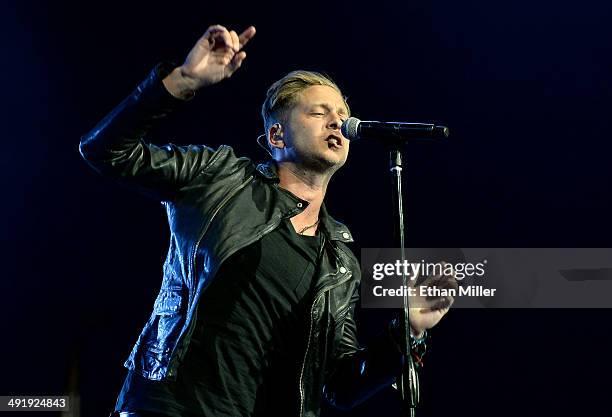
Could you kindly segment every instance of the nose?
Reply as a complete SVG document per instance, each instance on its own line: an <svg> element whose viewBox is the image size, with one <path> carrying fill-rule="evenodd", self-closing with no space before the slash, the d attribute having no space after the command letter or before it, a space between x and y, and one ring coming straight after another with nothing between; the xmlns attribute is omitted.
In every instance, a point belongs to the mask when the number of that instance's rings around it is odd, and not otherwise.
<svg viewBox="0 0 612 417"><path fill-rule="evenodd" d="M342 120L338 114L334 112L332 114L328 125L330 129L336 130L340 130L342 124Z"/></svg>

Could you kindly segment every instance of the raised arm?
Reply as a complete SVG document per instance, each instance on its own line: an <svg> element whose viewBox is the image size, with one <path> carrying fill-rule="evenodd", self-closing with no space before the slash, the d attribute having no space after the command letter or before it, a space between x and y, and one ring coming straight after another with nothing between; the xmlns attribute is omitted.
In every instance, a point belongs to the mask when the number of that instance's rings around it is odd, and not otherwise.
<svg viewBox="0 0 612 417"><path fill-rule="evenodd" d="M118 179L158 199L169 199L178 190L206 168L209 163L215 159L215 150L203 145L179 146L171 144L160 146L145 142L145 137L155 122L165 116L195 94L200 88L217 83L231 76L241 65L247 54L240 49L255 35L255 27L249 27L240 35L219 25L210 27L196 43L181 66L175 68L162 64L158 65L136 90L81 139L79 150L86 161L100 173Z"/></svg>

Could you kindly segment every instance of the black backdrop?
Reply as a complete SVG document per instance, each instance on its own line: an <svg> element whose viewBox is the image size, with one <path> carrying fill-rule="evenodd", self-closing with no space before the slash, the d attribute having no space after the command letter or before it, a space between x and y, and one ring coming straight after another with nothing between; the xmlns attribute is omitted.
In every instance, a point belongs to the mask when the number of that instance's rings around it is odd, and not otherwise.
<svg viewBox="0 0 612 417"><path fill-rule="evenodd" d="M77 151L78 139L139 83L158 60L180 61L209 24L218 23L240 30L253 23L258 30L242 69L229 81L200 92L196 100L156 131L157 141L202 142L214 146L225 143L256 160L265 158L254 139L262 130L259 111L267 86L285 73L296 68L323 70L335 78L348 96L355 115L365 119L445 122L453 134L446 143L411 143L406 153L406 223L408 245L432 247L612 247L610 133L612 7L603 2L485 1L394 2L383 0L366 4L320 1L275 3L106 1L49 3L31 0L3 6L1 43L3 54L2 146L3 232L0 319L2 371L0 394L58 394L74 389L81 397L81 416L108 415L124 375L122 364L148 315L157 291L168 235L162 206L100 178L83 163ZM580 415L612 415L607 409L611 312L607 310L465 310L451 312L435 330L423 377L423 416L519 416L570 415L570 409L581 408ZM372 144L354 144L348 164L334 178L326 201L333 215L348 224L356 238L355 248L389 246L391 227L387 154ZM400 415L394 394L388 390L345 416ZM387 311L365 311L360 314L363 340L382 327ZM342 415L325 409L326 416Z"/></svg>

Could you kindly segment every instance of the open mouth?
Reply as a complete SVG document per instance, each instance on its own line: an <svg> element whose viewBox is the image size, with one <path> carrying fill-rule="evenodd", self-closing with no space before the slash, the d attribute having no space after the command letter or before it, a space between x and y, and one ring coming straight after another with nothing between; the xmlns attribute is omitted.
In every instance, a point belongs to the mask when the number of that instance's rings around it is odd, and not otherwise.
<svg viewBox="0 0 612 417"><path fill-rule="evenodd" d="M329 135L326 140L330 148L338 148L338 149L342 147L342 142L341 138L335 135Z"/></svg>

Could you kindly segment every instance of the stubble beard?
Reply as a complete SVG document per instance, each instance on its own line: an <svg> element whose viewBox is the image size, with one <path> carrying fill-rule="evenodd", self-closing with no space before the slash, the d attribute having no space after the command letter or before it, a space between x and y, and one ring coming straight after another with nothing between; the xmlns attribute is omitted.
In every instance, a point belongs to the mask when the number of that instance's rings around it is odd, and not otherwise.
<svg viewBox="0 0 612 417"><path fill-rule="evenodd" d="M333 159L327 155L320 153L316 153L305 153L300 160L300 165L306 170L320 174L326 174L330 176L343 166L347 159L341 160L333 158Z"/></svg>

